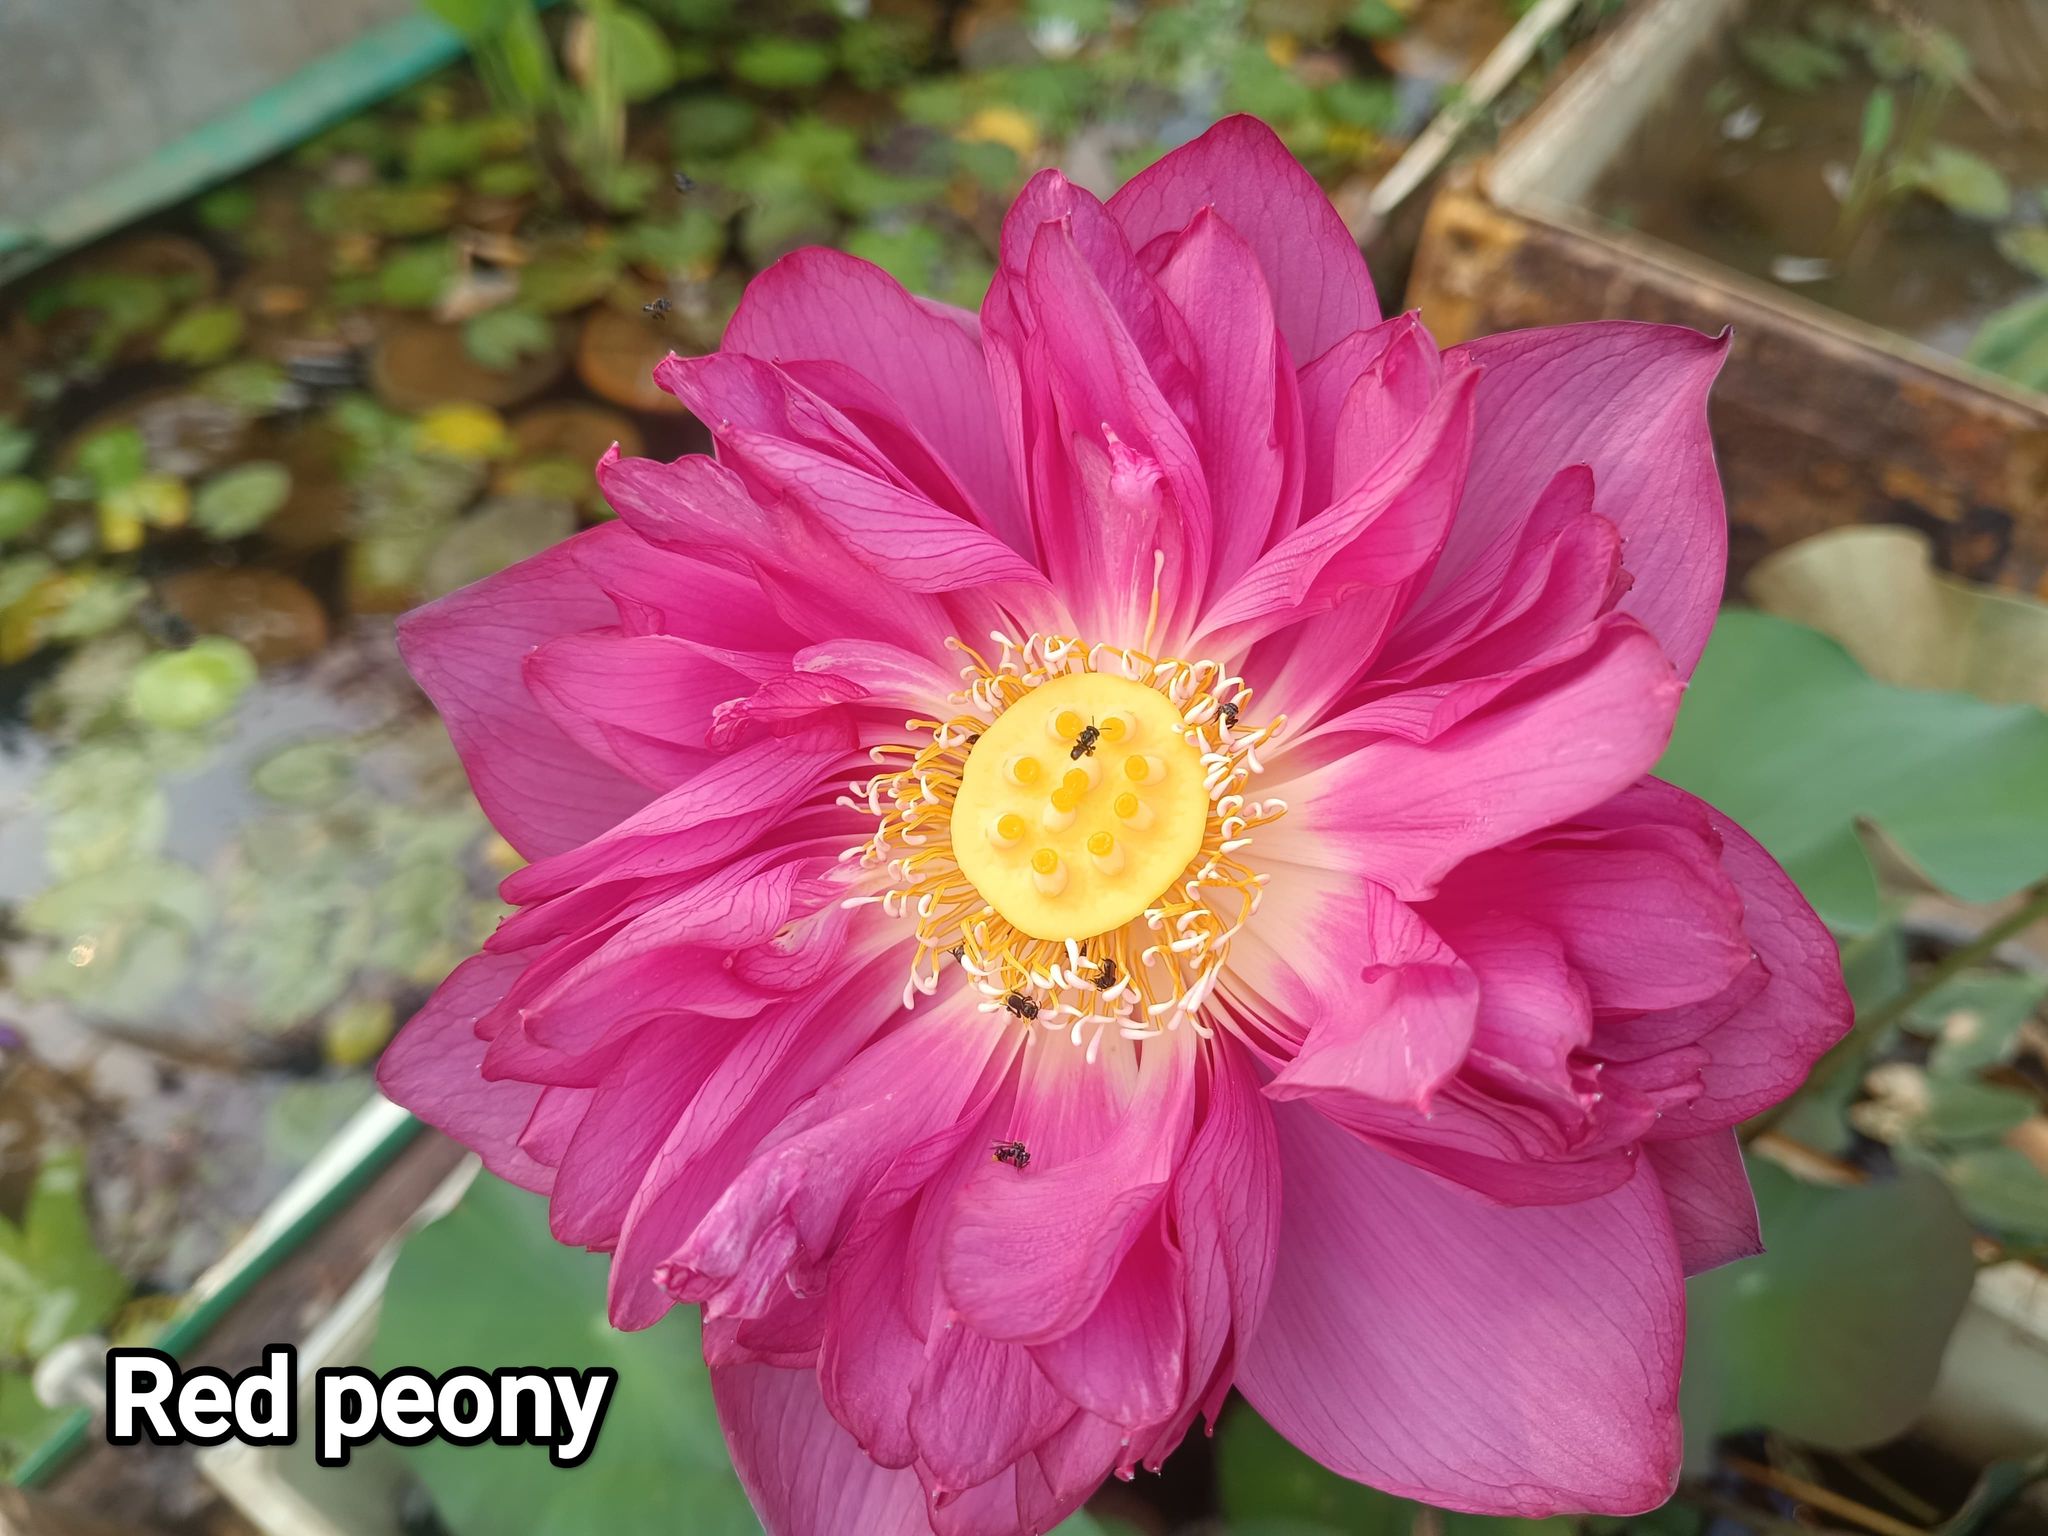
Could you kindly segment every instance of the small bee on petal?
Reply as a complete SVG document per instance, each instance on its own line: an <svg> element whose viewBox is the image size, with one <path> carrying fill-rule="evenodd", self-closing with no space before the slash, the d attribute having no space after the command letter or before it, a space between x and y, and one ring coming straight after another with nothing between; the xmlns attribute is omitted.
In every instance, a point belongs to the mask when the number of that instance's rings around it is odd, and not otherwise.
<svg viewBox="0 0 2048 1536"><path fill-rule="evenodd" d="M1005 1141L994 1143L994 1160L1008 1164L1021 1171L1029 1165L1030 1155L1023 1141Z"/></svg>
<svg viewBox="0 0 2048 1536"><path fill-rule="evenodd" d="M1013 1015L1021 1019L1034 1020L1039 1016L1040 1006L1020 992L1012 991L1005 998L1004 1005Z"/></svg>

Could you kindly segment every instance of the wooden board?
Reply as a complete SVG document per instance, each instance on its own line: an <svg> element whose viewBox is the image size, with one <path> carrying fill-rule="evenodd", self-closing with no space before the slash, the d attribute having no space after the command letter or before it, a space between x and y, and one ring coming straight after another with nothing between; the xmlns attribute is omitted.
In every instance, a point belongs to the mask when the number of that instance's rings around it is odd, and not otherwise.
<svg viewBox="0 0 2048 1536"><path fill-rule="evenodd" d="M1669 322L1711 333L1733 328L1733 348L1711 403L1712 424L1730 504L1732 581L1772 549L1835 526L1860 522L1906 524L1929 533L1944 567L1973 578L2048 594L2048 400L1900 337L1656 239L1597 220L1585 207L1592 188L1617 161L1640 153L1645 124L1728 27L1739 24L1754 0L1639 0L1622 24L1573 65L1492 157L1450 178L1425 219L1407 296L1442 343L1507 329L1614 317ZM2047 23L2048 0L2025 0Z"/></svg>
<svg viewBox="0 0 2048 1536"><path fill-rule="evenodd" d="M1945 567L1976 579L2048 593L2048 400L1977 384L1804 315L1805 304L1759 300L1699 263L1494 205L1469 170L1438 195L1425 224L1407 297L1443 344L1504 329L1606 318L1629 318L1683 324L1712 334L1732 326L1734 346L1712 401L1712 422L1730 507L1732 581L1766 552L1822 530L1855 522L1901 523L1929 532Z"/></svg>
<svg viewBox="0 0 2048 1536"><path fill-rule="evenodd" d="M297 1341L328 1312L466 1154L461 1146L431 1129L414 1138L346 1209L258 1281L183 1363L216 1365L231 1373L260 1362L265 1344ZM192 1447L108 1446L96 1425L90 1447L59 1472L39 1512L53 1536L65 1529L54 1522L66 1511L142 1531L159 1531L165 1518L177 1518L182 1529L233 1532L244 1529L194 1470Z"/></svg>

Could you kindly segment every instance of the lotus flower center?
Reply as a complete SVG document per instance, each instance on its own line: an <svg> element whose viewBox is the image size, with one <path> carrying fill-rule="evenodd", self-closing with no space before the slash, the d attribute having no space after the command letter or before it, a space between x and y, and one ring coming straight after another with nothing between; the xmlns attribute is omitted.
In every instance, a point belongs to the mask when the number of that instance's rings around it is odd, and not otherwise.
<svg viewBox="0 0 2048 1536"><path fill-rule="evenodd" d="M1039 939L1088 938L1123 926L1159 900L1200 850L1210 805L1200 755L1185 736L1186 722L1164 694L1121 676L1078 672L1053 679L1010 706L984 731L967 756L953 810L953 848L960 871L988 904L1020 932Z"/></svg>
<svg viewBox="0 0 2048 1536"><path fill-rule="evenodd" d="M1258 724L1244 718L1253 690L1215 660L1186 661L1056 634L994 635L994 661L959 639L947 642L966 658L950 718L906 720L908 739L869 747L877 775L850 783L838 805L873 817L873 834L841 855L853 891L841 903L916 922L903 1003L934 993L954 965L982 995L981 1012L1064 1032L1093 1059L1105 1030L1143 1039L1186 1025L1206 1035L1201 1010L1218 982L1231 941L1256 912L1267 877L1245 860L1257 830L1286 813L1284 800L1247 798L1283 716Z"/></svg>

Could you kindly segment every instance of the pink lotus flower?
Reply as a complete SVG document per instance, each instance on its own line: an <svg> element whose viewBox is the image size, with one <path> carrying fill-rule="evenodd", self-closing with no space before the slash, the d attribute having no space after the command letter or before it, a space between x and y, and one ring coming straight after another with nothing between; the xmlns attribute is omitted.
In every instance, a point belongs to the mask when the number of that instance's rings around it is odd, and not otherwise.
<svg viewBox="0 0 2048 1536"><path fill-rule="evenodd" d="M1312 181L1259 123L1231 119L1103 202L1047 172L1020 195L980 319L908 296L877 268L828 250L799 251L754 281L716 356L667 360L657 377L713 429L718 456L599 465L620 519L410 616L402 640L498 828L532 862L504 883L516 913L446 983L384 1058L386 1091L549 1200L557 1237L611 1253L610 1316L629 1329L695 1302L735 1462L776 1536L1045 1532L1110 1473L1157 1465L1235 1383L1281 1432L1337 1473L1452 1508L1525 1515L1654 1507L1674 1483L1684 1274L1757 1250L1755 1216L1731 1126L1787 1094L1848 1021L1833 943L1784 874L1740 828L1646 773L1658 757L1721 592L1725 524L1703 409L1724 345L1682 330L1619 322L1506 335L1440 351L1413 315L1381 321L1361 255Z"/></svg>

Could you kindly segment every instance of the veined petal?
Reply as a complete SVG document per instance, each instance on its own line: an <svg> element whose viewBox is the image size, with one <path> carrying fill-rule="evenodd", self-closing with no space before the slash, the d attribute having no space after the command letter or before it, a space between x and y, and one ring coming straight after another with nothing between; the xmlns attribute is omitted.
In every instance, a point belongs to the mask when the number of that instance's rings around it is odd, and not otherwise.
<svg viewBox="0 0 2048 1536"><path fill-rule="evenodd" d="M814 1372L761 1365L715 1366L711 1373L714 1398L736 1469L768 1536L840 1536L857 1531L870 1536L930 1536L924 1492L913 1472L881 1468L865 1456L849 1434L826 1412Z"/></svg>
<svg viewBox="0 0 2048 1536"><path fill-rule="evenodd" d="M494 1173L524 1187L545 1193L552 1181L553 1170L535 1162L517 1143L539 1099L541 1088L536 1084L489 1081L481 1075L486 1043L475 1033L476 1020L498 1004L523 967L517 959L479 954L460 965L389 1045L378 1062L377 1084L387 1097L474 1149Z"/></svg>
<svg viewBox="0 0 2048 1536"><path fill-rule="evenodd" d="M1684 1297L1675 1239L1654 1174L1644 1171L1611 1195L1566 1206L1500 1207L1364 1146L1302 1104L1277 1108L1285 1191L1279 1263L1264 1321L1248 1350L1239 1383L1255 1407L1289 1439L1334 1471L1406 1497L1477 1513L1539 1517L1561 1512L1638 1513L1664 1502L1676 1482L1680 1450L1676 1400L1684 1327Z"/></svg>
<svg viewBox="0 0 2048 1536"><path fill-rule="evenodd" d="M1415 312L1398 315L1346 335L1311 360L1297 359L1304 440L1303 511L1311 516L1352 487L1338 479L1338 456L1350 451L1343 442L1345 430L1368 417L1375 438L1400 442L1422 414L1405 390L1388 397L1375 387L1382 380L1381 364L1390 351L1424 342L1432 356L1436 350Z"/></svg>
<svg viewBox="0 0 2048 1536"><path fill-rule="evenodd" d="M899 1208L875 1216L842 1246L826 1293L827 1325L818 1363L820 1384L831 1412L870 1456L885 1466L909 1468L920 1454L909 1427L913 1387L925 1366L925 1336L911 1316L911 1299L906 1279L913 1215Z"/></svg>
<svg viewBox="0 0 2048 1536"><path fill-rule="evenodd" d="M566 735L528 691L521 671L526 654L545 641L616 622L616 609L582 564L585 549L617 550L624 530L600 527L405 616L399 623L399 647L408 667L439 709L483 808L506 840L527 857L541 857L574 847L637 810L651 798L648 789L595 758Z"/></svg>
<svg viewBox="0 0 2048 1536"><path fill-rule="evenodd" d="M1719 846L1674 827L1637 827L1575 836L1564 833L1472 859L1446 880L1432 908L1454 913L1509 913L1541 925L1557 936L1596 1008L1617 1011L1651 1011L1713 998L1733 983L1752 957L1742 929L1742 898L1718 865Z"/></svg>
<svg viewBox="0 0 2048 1536"><path fill-rule="evenodd" d="M1145 1227L1123 1257L1094 1311L1073 1331L1033 1347L1031 1357L1065 1399L1110 1422L1135 1429L1168 1419L1180 1409L1187 1384L1187 1326L1183 1311L1183 1264L1156 1222Z"/></svg>
<svg viewBox="0 0 2048 1536"><path fill-rule="evenodd" d="M722 346L786 367L813 359L841 364L900 412L904 424L936 453L967 491L987 526L1018 550L1029 548L988 374L976 336L968 327L913 298L882 269L839 251L811 247L785 256L753 279L729 325ZM869 401L842 398L832 402L856 419Z"/></svg>
<svg viewBox="0 0 2048 1536"><path fill-rule="evenodd" d="M928 1486L947 1492L968 1491L998 1476L1059 1427L1073 1413L1073 1405L1040 1370L1031 1351L1018 1344L992 1340L965 1322L934 1328L927 1339L924 1367L915 1380L909 1420Z"/></svg>
<svg viewBox="0 0 2048 1536"><path fill-rule="evenodd" d="M1265 272L1281 330L1293 358L1310 361L1347 334L1378 322L1378 302L1359 247L1315 182L1266 125L1246 115L1227 118L1139 174L1110 200L1109 208L1135 248L1183 229L1202 207L1211 207L1251 246Z"/></svg>
<svg viewBox="0 0 2048 1536"><path fill-rule="evenodd" d="M1294 952L1281 951L1286 965L1262 983L1258 970L1246 975L1285 1014L1308 1028L1296 1054L1266 1088L1277 1099L1327 1093L1351 1094L1426 1110L1437 1089L1462 1062L1470 1046L1479 1003L1478 980L1434 931L1391 891L1368 880L1289 870L1284 885L1267 899L1282 931L1295 937ZM1321 887L1320 921L1301 921L1308 913L1284 892L1287 885Z"/></svg>
<svg viewBox="0 0 2048 1536"><path fill-rule="evenodd" d="M758 1316L785 1282L805 1294L820 1287L834 1251L869 1190L898 1154L959 1117L991 1065L1005 1064L1015 1043L1000 1032L981 1028L969 994L959 993L927 1009L871 1045L764 1138L760 1150L656 1276L659 1283L679 1300L704 1302L708 1315Z"/></svg>
<svg viewBox="0 0 2048 1536"><path fill-rule="evenodd" d="M1760 988L1733 983L1742 1000L1731 1012L1710 1001L1693 1005L1695 1018L1718 1020L1696 1039L1709 1058L1701 1073L1701 1094L1689 1104L1666 1114L1659 1136L1687 1136L1731 1126L1792 1094L1815 1062L1850 1030L1854 1018L1834 940L1804 897L1769 853L1730 819L1672 786L1651 780L1634 792L1671 808L1705 813L1721 845L1721 868L1741 894L1743 930L1764 980ZM1649 1018L1666 1028L1686 1029L1685 1010Z"/></svg>
<svg viewBox="0 0 2048 1536"><path fill-rule="evenodd" d="M1459 958L1477 973L1481 991L1472 1044L1488 1068L1503 1076L1512 1071L1516 1086L1565 1097L1571 1093L1571 1060L1593 1037L1593 1002L1586 985L1569 964L1562 941L1545 926L1528 918L1494 911L1463 912L1432 902L1424 911L1441 925Z"/></svg>
<svg viewBox="0 0 2048 1536"><path fill-rule="evenodd" d="M1011 587L1026 595L1043 589L1043 578L991 534L895 485L797 442L736 428L728 430L731 465L696 455L670 463L608 455L598 466L599 481L622 520L651 540L709 561L732 562L754 578L792 632L816 643L859 636L910 649L931 647L955 625L938 594ZM992 593L982 608L997 614ZM748 470L751 484L731 464Z"/></svg>
<svg viewBox="0 0 2048 1536"><path fill-rule="evenodd" d="M1629 619L1607 620L1597 644L1583 656L1538 677L1424 745L1387 737L1275 787L1292 809L1269 839L1276 856L1307 865L1351 870L1385 884L1405 899L1424 899L1461 859L1589 808L1640 776L1663 750L1682 688L1653 639Z"/></svg>
<svg viewBox="0 0 2048 1536"><path fill-rule="evenodd" d="M726 436L726 462L741 466L788 498L861 565L909 592L938 593L1010 583L1043 589L1045 577L992 534L909 491L836 460L811 447L776 436L736 428Z"/></svg>
<svg viewBox="0 0 2048 1536"><path fill-rule="evenodd" d="M1757 1209L1735 1131L1731 1128L1684 1138L1646 1142L1644 1150L1669 1206L1680 1256L1688 1276L1763 1252Z"/></svg>
<svg viewBox="0 0 2048 1536"><path fill-rule="evenodd" d="M1448 371L1477 366L1487 372L1478 397L1477 445L1469 483L1451 539L1424 601L1449 603L1497 585L1518 541L1520 524L1549 478L1571 463L1589 465L1597 488L1594 509L1619 529L1636 583L1621 604L1655 634L1682 675L1689 675L1712 625L1726 569L1726 518L1705 413L1706 396L1726 354L1728 342L1679 328L1628 322L1606 322L1513 332L1479 339L1446 351Z"/></svg>
<svg viewBox="0 0 2048 1536"><path fill-rule="evenodd" d="M1161 596L1163 633L1176 634L1208 580L1211 509L1201 463L1185 423L1173 409L1143 345L1083 252L1069 220L1043 225L1031 247L1022 287L1035 317L1033 372L1042 372L1051 416L1043 424L1039 456L1060 478L1038 475L1031 509L1049 572L1062 591L1091 598L1076 615L1093 633L1140 633L1156 580ZM1150 279L1134 272L1130 285L1150 285ZM1164 562L1155 579L1155 554Z"/></svg>
<svg viewBox="0 0 2048 1536"><path fill-rule="evenodd" d="M1262 553L1271 537L1290 531L1300 519L1301 429L1293 368L1276 331L1271 299L1255 254L1244 239L1205 207L1177 241L1157 276L1161 289L1185 319L1193 354L1195 405L1201 427L1195 441L1202 460L1212 521L1211 565L1203 595L1216 594Z"/></svg>
<svg viewBox="0 0 2048 1536"><path fill-rule="evenodd" d="M1185 1398L1178 1414L1148 1443L1129 1456L1157 1469L1199 1413L1213 1425L1236 1373L1237 1362L1263 1316L1278 1244L1281 1195L1277 1144L1271 1115L1245 1052L1232 1049L1208 1052L1207 1099L1204 1114L1170 1192L1169 1213L1182 1256L1187 1328Z"/></svg>
<svg viewBox="0 0 2048 1536"><path fill-rule="evenodd" d="M765 831L777 825L798 804L844 774L836 771L852 760L852 743L845 732L823 730L751 744L714 760L698 774L576 850L541 860L510 876L500 889L506 900L521 904L560 895L579 885L653 874L682 874L736 856Z"/></svg>
<svg viewBox="0 0 2048 1536"><path fill-rule="evenodd" d="M1385 1103L1350 1094L1306 1095L1303 1102L1385 1153L1502 1206L1546 1206L1578 1203L1608 1194L1633 1179L1640 1150L1628 1145L1580 1150L1549 1107L1511 1100L1468 1082L1463 1074L1446 1084L1425 1115L1410 1106Z"/></svg>
<svg viewBox="0 0 2048 1536"><path fill-rule="evenodd" d="M627 1330L649 1326L668 1311L673 1300L656 1281L657 1268L699 1224L766 1135L798 1101L831 1079L899 1005L900 973L893 965L873 963L849 974L841 994L806 994L763 1016L718 1064L670 1132L628 1208L612 1263L609 1305L612 1324Z"/></svg>
<svg viewBox="0 0 2048 1536"><path fill-rule="evenodd" d="M982 1130L997 1092L992 1086L968 1113L898 1155L869 1192L856 1223L839 1250L826 1294L827 1324L819 1359L820 1382L831 1410L875 1459L889 1466L910 1466L919 1455L909 1427L913 1387L925 1367L926 1341L937 1305L935 1275L923 1270L929 1244L920 1242L920 1220L931 1206L943 1206L966 1177L985 1160Z"/></svg>
<svg viewBox="0 0 2048 1536"><path fill-rule="evenodd" d="M529 692L561 731L596 757L655 789L667 788L687 778L709 762L714 709L747 685L736 673L708 659L685 639L663 635L632 636L602 630L590 630L549 640L525 656L522 672Z"/></svg>
<svg viewBox="0 0 2048 1536"><path fill-rule="evenodd" d="M1385 323L1379 330L1388 333L1386 345L1357 377L1339 403L1331 433L1332 491L1340 498L1371 475L1407 442L1443 388L1443 368L1433 338L1412 314Z"/></svg>
<svg viewBox="0 0 2048 1536"><path fill-rule="evenodd" d="M1278 628L1324 613L1364 589L1393 589L1424 570L1442 546L1463 486L1471 447L1473 376L1468 374L1439 393L1429 411L1401 445L1344 498L1285 537L1227 589L1203 618L1201 637L1241 647Z"/></svg>
<svg viewBox="0 0 2048 1536"><path fill-rule="evenodd" d="M1541 493L1523 529L1520 544L1498 590L1461 611L1428 608L1392 635L1382 664L1389 677L1471 677L1514 668L1587 627L1612 609L1628 587L1619 530L1592 510L1595 482L1584 464L1560 469Z"/></svg>
<svg viewBox="0 0 2048 1536"><path fill-rule="evenodd" d="M730 1021L681 1019L650 1026L641 1032L629 1057L621 1060L598 1086L590 1107L562 1159L551 1190L550 1227L557 1241L593 1249L615 1246L630 1203L656 1155L707 1078L736 1042L738 1030Z"/></svg>
<svg viewBox="0 0 2048 1536"><path fill-rule="evenodd" d="M965 1319L990 1338L1029 1344L1045 1343L1075 1329L1095 1310L1142 1220L1158 1207L1191 1124L1194 1052L1184 1041L1145 1052L1126 1091L1110 1098L1100 1072L1075 1053L1032 1052L1025 1065L1040 1072L1020 1090L1015 1135L1034 1149L1029 1177L992 1162L968 1181L953 1210L940 1255L946 1293Z"/></svg>

